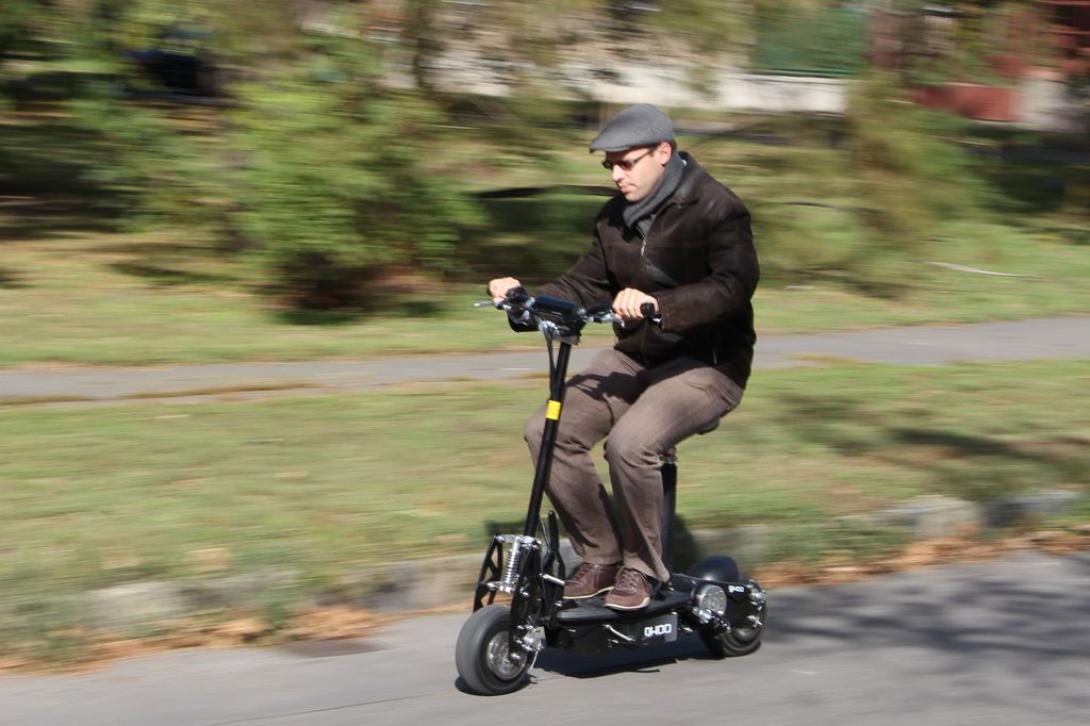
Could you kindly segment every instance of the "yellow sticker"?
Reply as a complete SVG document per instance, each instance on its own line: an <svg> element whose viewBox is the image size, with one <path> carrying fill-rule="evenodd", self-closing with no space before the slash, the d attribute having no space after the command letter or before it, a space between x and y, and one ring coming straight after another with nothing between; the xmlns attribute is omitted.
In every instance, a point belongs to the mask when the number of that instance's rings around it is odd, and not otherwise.
<svg viewBox="0 0 1090 726"><path fill-rule="evenodd" d="M558 420L560 415L561 407L561 402L554 400L549 400L547 403L546 418L552 420Z"/></svg>

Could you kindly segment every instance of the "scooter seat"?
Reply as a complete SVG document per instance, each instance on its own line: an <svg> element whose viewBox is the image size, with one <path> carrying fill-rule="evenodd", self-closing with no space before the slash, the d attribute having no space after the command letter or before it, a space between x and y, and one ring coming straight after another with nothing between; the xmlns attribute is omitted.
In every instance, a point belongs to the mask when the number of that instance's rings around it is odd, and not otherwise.
<svg viewBox="0 0 1090 726"><path fill-rule="evenodd" d="M564 625L580 625L614 621L637 620L676 609L688 603L691 597L689 593L670 591L660 591L645 608L629 611L618 611L604 606L604 597L587 598L574 607L567 607L557 612L557 620Z"/></svg>

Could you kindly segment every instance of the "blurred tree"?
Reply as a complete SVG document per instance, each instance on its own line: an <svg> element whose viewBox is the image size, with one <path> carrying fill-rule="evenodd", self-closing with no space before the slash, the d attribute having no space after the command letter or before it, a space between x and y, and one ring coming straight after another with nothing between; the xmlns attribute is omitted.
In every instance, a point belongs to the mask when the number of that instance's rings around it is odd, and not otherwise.
<svg viewBox="0 0 1090 726"><path fill-rule="evenodd" d="M662 8L661 21L648 14L648 21L659 27L667 34L681 34L691 39L690 46L701 58L712 61L739 55L738 51L751 41L754 2L729 0L673 0L661 3Z"/></svg>
<svg viewBox="0 0 1090 726"><path fill-rule="evenodd" d="M414 80L418 88L431 94L437 90L432 80L430 71L436 64L438 55L443 47L436 21L436 15L442 0L408 0L407 22L402 33L402 40L408 47L411 57L411 64Z"/></svg>
<svg viewBox="0 0 1090 726"><path fill-rule="evenodd" d="M0 5L0 63L35 40L37 36L35 25L38 19L50 10L52 3L47 0L5 0Z"/></svg>
<svg viewBox="0 0 1090 726"><path fill-rule="evenodd" d="M867 206L861 210L862 220L872 235L854 262L863 279L884 289L884 294L895 294L910 280L905 271L919 270L919 266L901 263L924 258L931 243L932 231L945 222L980 216L991 189L977 174L970 156L960 142L968 135L968 121L958 116L927 110L908 102L896 76L876 71L857 81L851 89L842 142L847 151L849 167L859 182L859 192Z"/></svg>
<svg viewBox="0 0 1090 726"><path fill-rule="evenodd" d="M872 9L872 17L878 21L871 28L871 43L878 66L899 70L903 83L983 82L1009 83L1021 76L1027 65L1051 65L1062 54L1072 51L1060 48L1056 41L1057 19L1052 8L1037 0L949 0L943 3L935 3L928 0L896 0Z"/></svg>
<svg viewBox="0 0 1090 726"><path fill-rule="evenodd" d="M272 279L266 288L303 307L331 307L369 303L367 282L396 267L442 272L461 226L476 219L474 205L427 168L429 141L441 117L435 106L416 91L391 89L383 72L382 51L368 35L365 8L354 2L301 2L282 0L255 5L219 0L168 2L163 0L55 0L64 4L65 31L79 38L77 55L100 58L121 79L130 77L125 51L156 46L182 29L198 29L234 74L228 106L167 106L125 98L118 83L89 83L65 106L97 139L95 162L86 172L89 181L138 201L129 221L184 226L193 235L214 235L225 249L246 250L266 261Z"/></svg>
<svg viewBox="0 0 1090 726"><path fill-rule="evenodd" d="M374 303L372 282L388 270L443 271L462 226L476 220L474 207L443 178L428 174L423 163L436 118L434 109L414 95L380 90L370 81L334 64L314 69L323 80L303 79L291 74L241 89L242 107L232 116L236 126L231 143L247 160L234 175L232 226L259 248L277 275L277 289L297 305L309 308L325 308Z"/></svg>

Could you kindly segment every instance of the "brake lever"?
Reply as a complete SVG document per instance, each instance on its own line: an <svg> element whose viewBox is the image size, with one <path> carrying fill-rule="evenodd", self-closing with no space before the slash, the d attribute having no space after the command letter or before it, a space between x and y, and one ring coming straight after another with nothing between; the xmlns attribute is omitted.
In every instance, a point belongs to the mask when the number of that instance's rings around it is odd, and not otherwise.
<svg viewBox="0 0 1090 726"><path fill-rule="evenodd" d="M597 323L613 323L617 325L621 328L625 328L625 320L610 310L594 314L592 317L593 321Z"/></svg>

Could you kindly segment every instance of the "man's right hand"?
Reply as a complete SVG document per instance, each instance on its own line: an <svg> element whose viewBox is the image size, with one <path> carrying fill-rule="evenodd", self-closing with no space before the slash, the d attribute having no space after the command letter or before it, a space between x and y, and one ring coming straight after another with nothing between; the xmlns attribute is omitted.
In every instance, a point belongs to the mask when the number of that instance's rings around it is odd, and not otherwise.
<svg viewBox="0 0 1090 726"><path fill-rule="evenodd" d="M517 287L521 287L521 283L517 279L510 277L492 279L488 285L488 293L496 304L503 301L508 291Z"/></svg>

